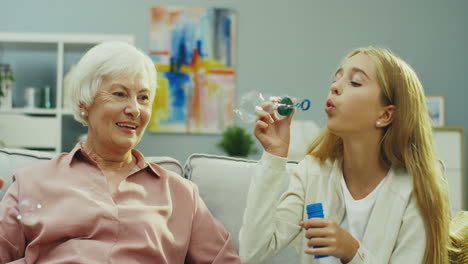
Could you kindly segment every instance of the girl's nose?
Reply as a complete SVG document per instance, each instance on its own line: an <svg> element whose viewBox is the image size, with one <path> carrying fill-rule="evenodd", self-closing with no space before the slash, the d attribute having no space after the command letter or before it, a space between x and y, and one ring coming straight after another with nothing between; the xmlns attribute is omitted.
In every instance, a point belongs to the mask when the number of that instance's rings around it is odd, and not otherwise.
<svg viewBox="0 0 468 264"><path fill-rule="evenodd" d="M336 83L333 83L331 87L331 94L338 95L340 95L340 90L337 86Z"/></svg>

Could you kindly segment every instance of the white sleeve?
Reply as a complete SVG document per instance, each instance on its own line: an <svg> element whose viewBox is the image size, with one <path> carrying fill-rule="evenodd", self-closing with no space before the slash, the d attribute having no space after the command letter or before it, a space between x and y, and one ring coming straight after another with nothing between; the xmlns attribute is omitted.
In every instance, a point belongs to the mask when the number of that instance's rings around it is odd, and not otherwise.
<svg viewBox="0 0 468 264"><path fill-rule="evenodd" d="M247 203L239 236L239 254L243 263L259 263L276 254L293 240L301 230L299 223L302 219L303 215L304 207L305 184L303 179L306 175L306 171L300 162L300 164L290 180L288 190L280 197L281 188L283 181L287 175L286 166L286 159L264 152L262 157L257 166L251 181L248 193Z"/></svg>

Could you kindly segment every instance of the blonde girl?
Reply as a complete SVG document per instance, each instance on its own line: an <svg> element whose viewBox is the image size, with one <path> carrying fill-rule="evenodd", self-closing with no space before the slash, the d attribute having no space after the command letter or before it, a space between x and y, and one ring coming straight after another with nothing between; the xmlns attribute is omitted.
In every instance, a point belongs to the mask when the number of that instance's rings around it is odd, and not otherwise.
<svg viewBox="0 0 468 264"><path fill-rule="evenodd" d="M415 72L407 63L386 49L370 47L358 49L350 53L336 72L325 106L327 118L326 129L312 144L309 152L291 178L289 188L281 197L276 197L286 173L285 166L289 142L289 128L292 116L280 119L269 111L275 107L272 103L257 111L258 119L253 132L265 150L250 186L243 225L240 232L240 255L244 263L256 263L263 261L283 248L302 232L304 253L301 257L301 263L447 263L449 213L446 186L438 161L434 154L431 129L422 86ZM306 204L322 202L326 218L307 219ZM313 255L329 255L325 258L314 260Z"/></svg>

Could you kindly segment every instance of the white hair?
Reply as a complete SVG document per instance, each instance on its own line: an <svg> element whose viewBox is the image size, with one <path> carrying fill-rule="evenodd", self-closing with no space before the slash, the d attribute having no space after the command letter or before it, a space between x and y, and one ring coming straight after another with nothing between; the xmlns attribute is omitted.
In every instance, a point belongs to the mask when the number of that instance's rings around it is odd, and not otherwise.
<svg viewBox="0 0 468 264"><path fill-rule="evenodd" d="M64 84L66 89L69 89L72 109L75 120L87 126L87 123L80 114L80 107L88 107L92 105L97 91L104 77L117 77L121 76L128 77L136 77L146 88L150 89L150 96L151 102L153 102L157 86L157 72L154 64L148 56L140 50L129 44L122 42L112 41L99 44L90 49L80 60L78 64L70 70L65 79Z"/></svg>

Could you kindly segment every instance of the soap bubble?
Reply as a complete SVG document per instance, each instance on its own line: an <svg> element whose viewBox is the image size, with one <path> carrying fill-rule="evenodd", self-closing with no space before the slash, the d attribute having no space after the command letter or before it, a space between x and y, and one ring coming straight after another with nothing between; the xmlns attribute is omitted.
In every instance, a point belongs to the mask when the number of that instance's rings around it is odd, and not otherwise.
<svg viewBox="0 0 468 264"><path fill-rule="evenodd" d="M236 105L236 107L233 112L238 116L240 120L246 123L251 123L255 121L257 117L255 114L255 110L261 110L261 104L266 101L262 93L254 91L250 91L250 92L243 94Z"/></svg>
<svg viewBox="0 0 468 264"><path fill-rule="evenodd" d="M22 200L19 205L19 210L17 218L19 220L25 225L27 226L31 226L37 224L39 220L39 216L40 210L43 206L41 204L36 202L35 200L27 198Z"/></svg>
<svg viewBox="0 0 468 264"><path fill-rule="evenodd" d="M283 116L287 116L291 114L295 108L304 111L308 110L310 108L311 104L309 99L305 99L298 103L294 104L292 99L288 96L269 96L257 91L251 91L242 95L235 107L234 112L239 118L239 119L245 123L253 123L257 118L255 111L262 109L262 104L268 102L273 102L273 108L271 114L276 110L278 114Z"/></svg>

